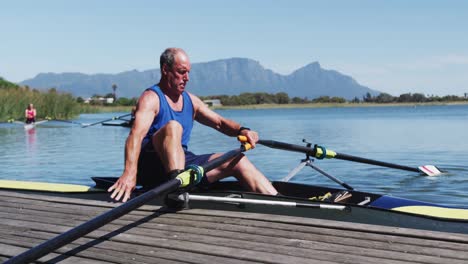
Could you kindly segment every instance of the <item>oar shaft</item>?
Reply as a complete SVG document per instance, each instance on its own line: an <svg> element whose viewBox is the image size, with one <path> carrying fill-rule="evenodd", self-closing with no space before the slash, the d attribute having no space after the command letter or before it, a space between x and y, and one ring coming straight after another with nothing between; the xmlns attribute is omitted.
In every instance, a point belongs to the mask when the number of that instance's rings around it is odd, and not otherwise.
<svg viewBox="0 0 468 264"><path fill-rule="evenodd" d="M232 158L233 158L238 155L242 152L246 150L244 147L240 147L242 148L232 150L230 151L225 153L219 157L201 166L203 167L205 172L209 171L219 166L227 161Z"/></svg>
<svg viewBox="0 0 468 264"><path fill-rule="evenodd" d="M415 172L419 172L421 171L417 168L401 165L385 162L354 156L340 153L339 154L338 152L334 158L338 159L351 161L368 164L386 167L403 170Z"/></svg>
<svg viewBox="0 0 468 264"><path fill-rule="evenodd" d="M271 148L286 150L298 152L307 154L313 156L315 156L315 152L313 148L286 143L272 140L259 140L258 143L267 146Z"/></svg>
<svg viewBox="0 0 468 264"><path fill-rule="evenodd" d="M143 205L151 200L176 190L181 185L182 181L176 178L169 181L137 197L132 199L125 203L82 224L35 247L27 251L8 260L5 264L28 263L38 259L59 248L89 233ZM219 157L203 165L202 166L205 172L207 172L217 167L238 155L242 152L250 149L250 145L246 144L238 148L225 153Z"/></svg>
<svg viewBox="0 0 468 264"><path fill-rule="evenodd" d="M119 119L124 117L129 116L132 114L130 113L128 114L123 115L116 117L115 117L101 121L85 125L83 125L83 127L87 127L92 126L105 122L114 120Z"/></svg>
<svg viewBox="0 0 468 264"><path fill-rule="evenodd" d="M176 179L173 179L169 181L115 208L92 219L74 228L31 249L6 261L5 264L28 263L38 259L59 248L93 231L141 206L159 196L166 194L175 190L179 187L180 181Z"/></svg>
<svg viewBox="0 0 468 264"><path fill-rule="evenodd" d="M62 122L74 124L83 125L82 123L77 122L69 120L54 119L53 120L53 121Z"/></svg>
<svg viewBox="0 0 468 264"><path fill-rule="evenodd" d="M419 172L421 171L417 168L385 162L364 158L354 156L340 153L335 153L337 154L332 157L338 159L351 161L368 164L386 167L403 170L415 172ZM311 156L315 157L316 151L314 148L286 143L270 140L259 140L258 143L272 148L280 149L298 152L304 153Z"/></svg>

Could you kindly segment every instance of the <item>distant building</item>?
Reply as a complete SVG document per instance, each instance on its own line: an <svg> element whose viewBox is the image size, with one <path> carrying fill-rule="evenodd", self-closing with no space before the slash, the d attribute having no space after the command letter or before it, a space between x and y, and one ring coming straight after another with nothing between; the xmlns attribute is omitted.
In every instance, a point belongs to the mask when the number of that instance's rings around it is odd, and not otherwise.
<svg viewBox="0 0 468 264"><path fill-rule="evenodd" d="M222 105L219 99L212 99L208 100L204 100L203 102L210 107L213 107L222 106Z"/></svg>
<svg viewBox="0 0 468 264"><path fill-rule="evenodd" d="M110 97L106 98L102 97L97 97L99 98L92 97L94 98L88 98L84 100L84 103L101 102L101 103L112 104L114 102L114 98Z"/></svg>

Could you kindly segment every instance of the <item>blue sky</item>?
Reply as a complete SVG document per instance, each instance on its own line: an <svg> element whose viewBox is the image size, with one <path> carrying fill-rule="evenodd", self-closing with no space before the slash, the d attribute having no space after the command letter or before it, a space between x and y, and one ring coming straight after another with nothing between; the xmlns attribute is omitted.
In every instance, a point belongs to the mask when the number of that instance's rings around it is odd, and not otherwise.
<svg viewBox="0 0 468 264"><path fill-rule="evenodd" d="M265 67L282 74L287 74L314 61L319 61L323 68L337 70L356 79L360 84L395 95L408 92L440 95L468 93L468 1L421 1L375 0L273 1L254 0L248 1L211 1L205 0L191 1L93 0L71 1L48 0L36 1L2 1L0 20L0 75L10 81L19 82L42 72L116 73L133 69L142 70L158 68L158 57L166 47L175 46L185 49L194 63L234 57L247 57L258 61Z"/></svg>

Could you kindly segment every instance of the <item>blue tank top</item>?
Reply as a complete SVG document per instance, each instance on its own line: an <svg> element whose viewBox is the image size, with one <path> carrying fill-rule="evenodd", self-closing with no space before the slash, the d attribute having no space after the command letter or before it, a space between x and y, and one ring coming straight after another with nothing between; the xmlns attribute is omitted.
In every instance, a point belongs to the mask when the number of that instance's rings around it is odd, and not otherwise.
<svg viewBox="0 0 468 264"><path fill-rule="evenodd" d="M143 141L143 147L150 141L153 134L159 129L165 125L171 120L175 120L181 124L183 128L183 132L181 142L183 149L187 151L190 137L193 126L193 105L190 97L188 93L184 91L182 94L183 98L183 106L182 111L174 111L168 103L164 94L161 90L159 86L155 85L147 89L157 93L160 102L160 106L158 115L154 118L153 122L146 136Z"/></svg>

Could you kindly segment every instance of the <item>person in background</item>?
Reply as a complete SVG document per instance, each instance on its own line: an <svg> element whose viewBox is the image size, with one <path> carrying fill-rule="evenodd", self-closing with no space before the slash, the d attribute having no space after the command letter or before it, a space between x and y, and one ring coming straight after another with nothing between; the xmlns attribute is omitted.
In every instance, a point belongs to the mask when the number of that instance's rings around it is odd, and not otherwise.
<svg viewBox="0 0 468 264"><path fill-rule="evenodd" d="M25 112L26 124L35 123L36 121L36 119L35 121L37 113L32 103L30 103L26 109Z"/></svg>
<svg viewBox="0 0 468 264"><path fill-rule="evenodd" d="M239 135L245 136L254 149L259 138L258 133L242 126L237 122L223 117L209 108L196 96L186 91L191 65L187 54L181 48L167 48L160 57L160 64L161 78L159 82L143 92L138 101L135 113L135 120L126 142L125 149L125 165L123 173L113 186L108 189L113 200L126 202L138 183L146 188L151 188L161 184L178 175L189 165L201 165L222 155L222 153L196 155L188 150L188 145L194 121L213 128L228 136L235 137ZM249 161L247 157L242 154L206 173L198 185L207 185L226 177L233 176L250 191L273 195L279 194L269 180Z"/></svg>

